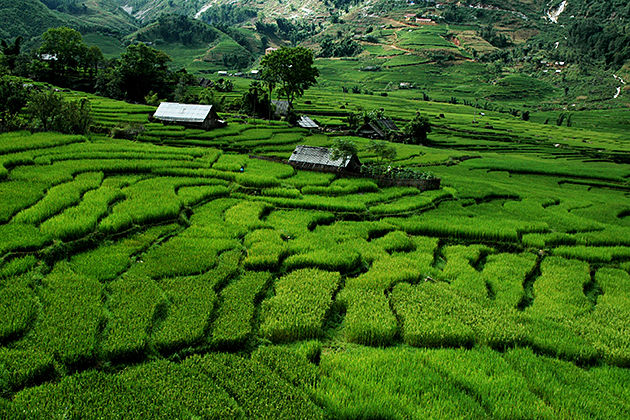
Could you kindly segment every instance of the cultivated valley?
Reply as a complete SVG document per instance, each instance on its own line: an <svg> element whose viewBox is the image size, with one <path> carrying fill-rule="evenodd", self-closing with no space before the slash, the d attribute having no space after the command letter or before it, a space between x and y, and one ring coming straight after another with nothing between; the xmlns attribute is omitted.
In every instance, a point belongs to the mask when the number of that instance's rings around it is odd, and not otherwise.
<svg viewBox="0 0 630 420"><path fill-rule="evenodd" d="M481 419L630 419L630 84L630 7L625 1L360 1L254 2L131 0L27 0L25 15L11 2L0 2L0 226L0 419L178 418Z"/></svg>

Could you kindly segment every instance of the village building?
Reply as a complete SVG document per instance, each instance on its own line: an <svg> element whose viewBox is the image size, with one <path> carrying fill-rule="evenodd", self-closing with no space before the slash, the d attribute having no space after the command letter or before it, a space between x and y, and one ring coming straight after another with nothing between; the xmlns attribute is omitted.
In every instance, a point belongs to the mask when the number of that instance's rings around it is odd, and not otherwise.
<svg viewBox="0 0 630 420"><path fill-rule="evenodd" d="M272 47L268 47L265 51L265 53L266 55L274 51L278 50L278 48Z"/></svg>
<svg viewBox="0 0 630 420"><path fill-rule="evenodd" d="M54 61L58 61L58 58L56 54L40 54L39 57L42 61L46 61L49 62Z"/></svg>
<svg viewBox="0 0 630 420"><path fill-rule="evenodd" d="M309 170L327 172L359 172L361 164L356 155L349 155L344 158L332 159L330 148L298 145L292 154L289 160L290 165L297 169Z"/></svg>
<svg viewBox="0 0 630 420"><path fill-rule="evenodd" d="M195 128L210 129L227 126L226 122L220 119L214 107L210 105L182 104L180 103L163 102L159 106L153 116L153 118L167 124L177 124Z"/></svg>

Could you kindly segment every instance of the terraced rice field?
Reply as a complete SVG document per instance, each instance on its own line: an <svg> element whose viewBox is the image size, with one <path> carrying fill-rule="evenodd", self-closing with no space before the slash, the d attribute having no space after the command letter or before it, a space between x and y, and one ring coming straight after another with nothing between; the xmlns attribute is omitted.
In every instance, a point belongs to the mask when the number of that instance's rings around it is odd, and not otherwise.
<svg viewBox="0 0 630 420"><path fill-rule="evenodd" d="M601 133L591 146L582 142L591 132L567 128L557 129L491 115L493 127L512 137L497 138L474 127L475 143L457 131L467 117L448 107L449 123L436 129L434 147L397 145L399 164L428 167L442 179L442 190L428 192L406 187L381 188L371 180L300 171L280 162L250 158L249 154L287 158L296 144L328 145L327 136L255 120L207 132L149 123L136 142L95 135L90 138L52 134L9 133L0 136L0 417L19 418L410 418L625 418L630 416L630 217L628 143L617 134ZM98 124L122 121L146 123L147 108L104 101L96 107ZM558 135L566 136L563 148L554 147Z"/></svg>

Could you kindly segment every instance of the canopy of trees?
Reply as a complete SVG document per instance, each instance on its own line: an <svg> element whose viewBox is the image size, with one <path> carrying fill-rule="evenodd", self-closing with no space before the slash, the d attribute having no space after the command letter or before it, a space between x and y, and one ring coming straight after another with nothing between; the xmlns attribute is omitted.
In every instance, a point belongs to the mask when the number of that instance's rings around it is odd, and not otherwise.
<svg viewBox="0 0 630 420"><path fill-rule="evenodd" d="M618 67L622 66L626 60L630 59L630 34L621 27L614 24L601 25L597 19L581 19L571 24L568 31L568 46L580 53L582 60L587 60L593 58L597 60L603 60L607 66Z"/></svg>
<svg viewBox="0 0 630 420"><path fill-rule="evenodd" d="M98 47L90 47L84 43L81 34L76 30L65 27L48 29L42 36L42 43L38 51L41 66L35 69L40 79L60 86L78 88L88 90L95 80L99 62L103 61L103 55Z"/></svg>
<svg viewBox="0 0 630 420"><path fill-rule="evenodd" d="M364 49L361 45L350 37L345 37L336 41L331 37L325 37L321 43L321 50L320 57L350 57L358 54Z"/></svg>
<svg viewBox="0 0 630 420"><path fill-rule="evenodd" d="M204 43L210 43L217 39L219 32L212 27L202 22L187 17L182 15L164 14L159 17L156 22L151 24L134 35L134 39L145 42L157 42L162 41L167 42L180 43L186 45L194 45Z"/></svg>
<svg viewBox="0 0 630 420"><path fill-rule="evenodd" d="M266 83L270 92L278 85L280 97L286 98L291 109L295 99L302 96L305 90L316 84L316 77L320 75L317 68L313 66L313 52L306 48L301 47L287 48L285 47L272 52L264 56L261 62L262 78Z"/></svg>
<svg viewBox="0 0 630 420"><path fill-rule="evenodd" d="M127 100L138 102L143 101L146 95L152 92L157 93L161 97L166 96L167 92L172 89L169 85L172 81L170 72L167 65L170 61L169 55L141 43L134 45L130 45L126 51L116 63L113 69L111 81Z"/></svg>

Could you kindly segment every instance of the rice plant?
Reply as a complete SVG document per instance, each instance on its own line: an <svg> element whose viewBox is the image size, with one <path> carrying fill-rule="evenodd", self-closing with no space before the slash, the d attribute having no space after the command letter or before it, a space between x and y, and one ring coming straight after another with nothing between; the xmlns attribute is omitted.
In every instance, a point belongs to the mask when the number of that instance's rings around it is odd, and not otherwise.
<svg viewBox="0 0 630 420"><path fill-rule="evenodd" d="M243 358L234 354L222 353L215 353L204 356L193 356L185 361L184 365L212 378L213 382L225 389L236 401L243 410L247 418L287 418L320 419L324 418L323 410L308 398L307 394L299 389L292 386L287 382L272 372L262 363Z"/></svg>
<svg viewBox="0 0 630 420"><path fill-rule="evenodd" d="M74 181L51 188L47 193L45 197L33 206L18 213L12 220L18 223L23 223L38 224L70 206L78 203L85 192L97 188L101 184L103 177L103 173L87 173L78 175Z"/></svg>
<svg viewBox="0 0 630 420"><path fill-rule="evenodd" d="M123 198L124 194L118 189L103 186L95 190L88 191L78 205L67 209L61 213L45 221L40 227L41 231L45 234L51 237L66 240L75 239L95 230L100 219L108 212L110 204Z"/></svg>
<svg viewBox="0 0 630 420"><path fill-rule="evenodd" d="M322 334L324 319L332 304L333 293L337 290L340 280L340 274L311 269L300 269L292 272L276 281L275 288L275 296L263 302L262 308L260 333L274 342L291 341L308 338L315 338Z"/></svg>
<svg viewBox="0 0 630 420"><path fill-rule="evenodd" d="M227 286L221 293L222 302L218 310L218 315L213 327L211 342L219 347L236 348L242 346L252 333L252 321L256 302L267 287L271 279L271 275L266 272L247 272Z"/></svg>
<svg viewBox="0 0 630 420"><path fill-rule="evenodd" d="M3 391L15 390L19 389L28 384L51 377L55 373L54 359L52 354L35 349L22 350L5 348L0 348L0 363L3 367L3 377L0 381ZM2 385L2 380L7 381Z"/></svg>
<svg viewBox="0 0 630 420"><path fill-rule="evenodd" d="M542 261L541 269L542 275L534 282L534 300L532 306L526 309L528 313L541 317L569 321L573 318L583 314L591 308L591 304L584 293L584 286L590 282L590 270L588 264L574 260L569 260L558 257L549 257Z"/></svg>
<svg viewBox="0 0 630 420"><path fill-rule="evenodd" d="M93 362L98 356L97 352L99 344L98 337L99 329L104 319L104 313L102 305L103 293L103 288L97 281L74 273L64 264L60 264L55 270L44 279L41 298L43 305L36 324L34 325L32 338L36 347L40 350L52 355L62 363L71 367Z"/></svg>
<svg viewBox="0 0 630 420"><path fill-rule="evenodd" d="M165 292L168 303L165 317L157 330L152 333L151 340L158 349L163 352L170 352L180 348L190 346L201 342L209 326L210 318L217 302L217 297L214 291L213 284L194 277L181 277L168 279L160 283L161 289Z"/></svg>
<svg viewBox="0 0 630 420"><path fill-rule="evenodd" d="M142 356L149 342L149 331L159 310L161 312L167 303L163 292L153 280L132 275L126 275L108 285L109 295L106 304L109 314L106 326L103 332L102 352L104 357L109 360L123 360L135 358Z"/></svg>
<svg viewBox="0 0 630 420"><path fill-rule="evenodd" d="M12 337L19 337L31 327L37 313L37 303L36 296L32 290L24 284L16 279L11 279L11 283L4 287L0 288L0 343Z"/></svg>

